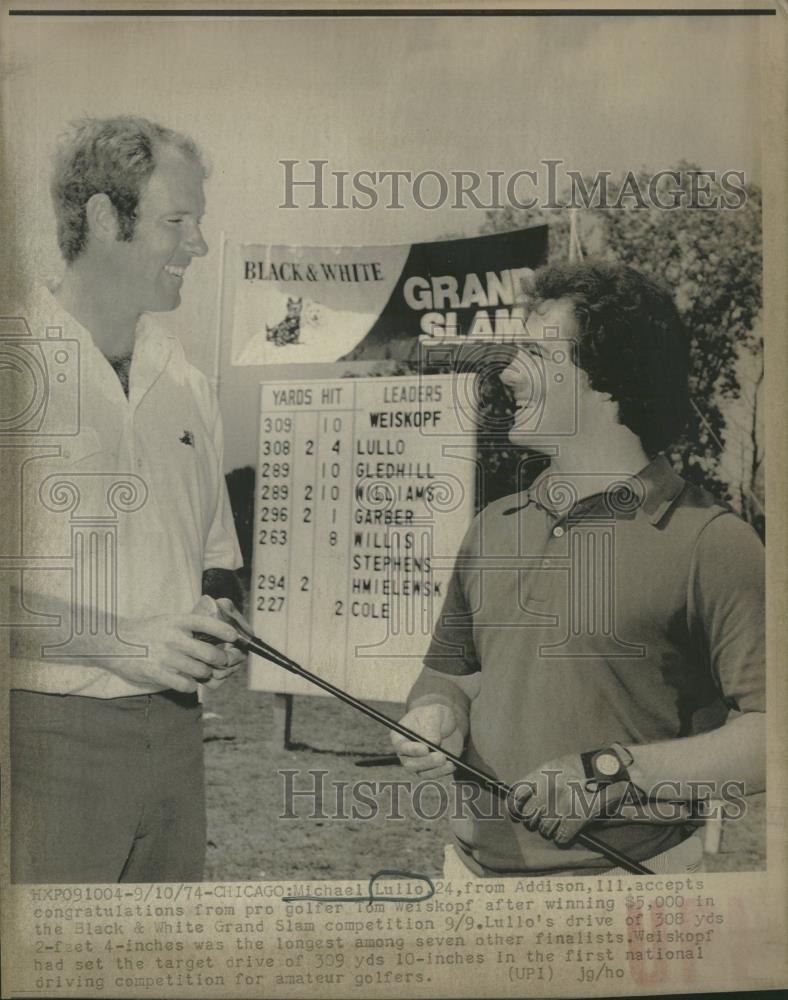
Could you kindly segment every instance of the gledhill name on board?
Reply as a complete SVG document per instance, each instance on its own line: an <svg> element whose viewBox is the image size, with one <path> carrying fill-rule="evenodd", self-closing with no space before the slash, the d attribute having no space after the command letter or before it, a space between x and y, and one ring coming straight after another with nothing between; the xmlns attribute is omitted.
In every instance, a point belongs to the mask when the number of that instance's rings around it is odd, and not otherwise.
<svg viewBox="0 0 788 1000"><path fill-rule="evenodd" d="M435 475L432 470L431 462L422 463L418 462L357 462L356 467L356 477L360 479L366 478L381 479L405 478L422 479L434 479Z"/></svg>

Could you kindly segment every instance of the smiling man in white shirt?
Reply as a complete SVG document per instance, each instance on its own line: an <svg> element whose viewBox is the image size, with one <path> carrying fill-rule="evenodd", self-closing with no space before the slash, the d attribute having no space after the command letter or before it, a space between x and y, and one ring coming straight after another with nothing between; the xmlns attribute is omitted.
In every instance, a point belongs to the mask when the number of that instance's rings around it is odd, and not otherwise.
<svg viewBox="0 0 788 1000"><path fill-rule="evenodd" d="M65 273L58 287L42 290L32 312L37 332L59 328L64 347L78 365L79 429L74 437L47 437L53 447L34 467L34 494L41 502L30 514L37 550L52 566L23 573L20 585L22 606L47 626L17 630L12 640L11 751L12 775L12 876L17 882L187 881L201 879L205 853L205 811L199 683L217 683L241 664L241 654L231 646L235 632L216 618L214 599L238 599L234 571L242 562L222 472L222 430L217 401L205 377L188 363L180 343L147 314L177 309L190 264L208 251L199 226L205 209L203 163L191 139L140 118L121 117L77 122L59 151L52 188ZM63 495L77 497L70 510L111 515L110 543L99 551L109 569L73 550L69 513L60 504ZM57 557L70 550L82 571L64 571ZM102 545L100 532L87 545Z"/></svg>

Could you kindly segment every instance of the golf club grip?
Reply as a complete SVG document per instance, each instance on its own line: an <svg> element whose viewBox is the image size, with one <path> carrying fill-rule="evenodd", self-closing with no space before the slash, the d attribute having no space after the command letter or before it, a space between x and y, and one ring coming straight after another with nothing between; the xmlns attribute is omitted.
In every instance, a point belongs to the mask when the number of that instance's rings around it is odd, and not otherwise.
<svg viewBox="0 0 788 1000"><path fill-rule="evenodd" d="M416 741L442 754L461 771L477 780L495 794L506 800L511 790L508 785L469 765L436 744L397 722L327 681L307 670L258 638L247 633L240 637L236 644L314 684L364 714L410 740ZM604 856L616 865L636 874L654 874L650 869L593 836L581 832L575 838L575 842Z"/></svg>

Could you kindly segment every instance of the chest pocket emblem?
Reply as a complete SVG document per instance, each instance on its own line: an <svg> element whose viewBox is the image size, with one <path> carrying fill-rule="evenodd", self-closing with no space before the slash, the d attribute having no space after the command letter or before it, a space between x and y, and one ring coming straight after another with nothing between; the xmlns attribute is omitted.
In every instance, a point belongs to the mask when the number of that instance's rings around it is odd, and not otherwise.
<svg viewBox="0 0 788 1000"><path fill-rule="evenodd" d="M180 442L188 446L194 447L194 438L193 434L190 430L186 429L183 432L183 433L179 439Z"/></svg>

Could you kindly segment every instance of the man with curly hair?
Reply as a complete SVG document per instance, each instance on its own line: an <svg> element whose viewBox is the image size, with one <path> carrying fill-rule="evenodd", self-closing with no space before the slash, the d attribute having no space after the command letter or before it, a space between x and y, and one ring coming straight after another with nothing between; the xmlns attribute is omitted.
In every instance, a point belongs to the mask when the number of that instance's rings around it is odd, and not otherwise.
<svg viewBox="0 0 788 1000"><path fill-rule="evenodd" d="M101 515L113 499L116 534L104 552L99 530L89 535L72 591L71 575L56 571L25 574L20 604L35 616L36 628L18 629L13 638L11 710L12 876L18 882L188 881L202 878L206 839L199 683L220 681L241 664L233 630L218 620L215 601L238 597L234 572L241 560L222 471L222 430L217 401L205 377L188 362L181 344L149 315L177 309L189 266L208 251L202 233L205 168L193 140L144 119L127 116L76 122L59 150L52 187L64 276L53 289L42 289L32 312L37 330L61 331L62 357L77 365L80 422L77 435L46 441L60 446L36 463L42 483L59 482L78 499L79 510ZM69 550L69 516L31 506L37 549L45 557Z"/></svg>
<svg viewBox="0 0 788 1000"><path fill-rule="evenodd" d="M535 456L550 463L524 491L492 503L479 513L465 538L419 679L410 694L405 724L515 788L505 809L474 785L462 785L467 808L453 829L460 870L486 876L611 870L605 856L573 842L588 825L598 838L657 872L696 871L702 860L702 844L689 810L711 796L741 812L742 796L763 789L765 771L763 547L755 532L729 509L677 475L665 453L684 430L689 406L687 339L669 293L632 268L608 262L548 265L534 275L525 341L501 376L515 398L510 440ZM452 762L418 742L392 737L403 764L421 778L451 775Z"/></svg>

